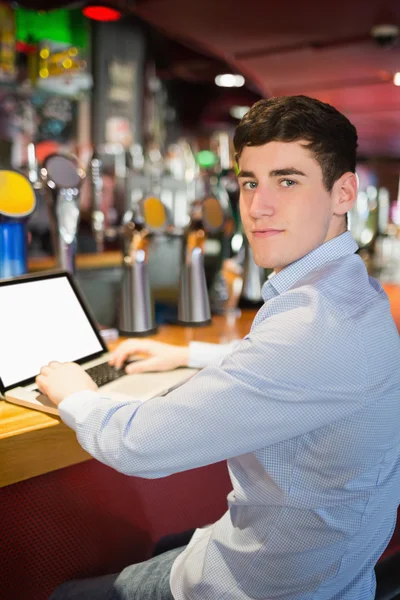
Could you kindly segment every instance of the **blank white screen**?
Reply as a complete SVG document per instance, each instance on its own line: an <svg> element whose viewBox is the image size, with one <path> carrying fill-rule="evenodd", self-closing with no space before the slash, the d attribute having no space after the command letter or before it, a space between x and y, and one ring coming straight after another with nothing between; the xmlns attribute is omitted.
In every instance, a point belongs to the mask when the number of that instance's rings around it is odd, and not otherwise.
<svg viewBox="0 0 400 600"><path fill-rule="evenodd" d="M102 347L92 327L67 278L63 276L39 281L29 281L0 286L0 375L5 388L38 375L41 367L54 360L61 362L72 362L102 351Z"/></svg>

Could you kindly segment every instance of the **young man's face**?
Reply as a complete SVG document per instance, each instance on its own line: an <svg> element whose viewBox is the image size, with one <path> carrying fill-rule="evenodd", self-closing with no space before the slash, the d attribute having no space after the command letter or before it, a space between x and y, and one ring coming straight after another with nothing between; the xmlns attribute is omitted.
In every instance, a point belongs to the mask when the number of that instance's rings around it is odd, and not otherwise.
<svg viewBox="0 0 400 600"><path fill-rule="evenodd" d="M273 268L277 272L308 253L323 243L345 231L345 214L354 203L356 192L355 175L350 173L343 175L334 185L332 191L328 192L324 186L321 168L311 153L300 141L288 143L274 141L261 146L245 146L239 158L240 209L242 222L252 250L256 264L264 268ZM348 188L344 197L342 183Z"/></svg>

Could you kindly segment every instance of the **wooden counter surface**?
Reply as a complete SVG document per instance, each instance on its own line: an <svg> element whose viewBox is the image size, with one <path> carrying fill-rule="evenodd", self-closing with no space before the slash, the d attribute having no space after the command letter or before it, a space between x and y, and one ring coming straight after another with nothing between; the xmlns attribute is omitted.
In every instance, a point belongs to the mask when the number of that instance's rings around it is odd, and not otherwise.
<svg viewBox="0 0 400 600"><path fill-rule="evenodd" d="M117 267L121 265L123 257L121 251L116 250L99 253L76 254L76 268L82 270L87 269L104 268ZM34 257L28 258L28 268L29 272L36 272L52 270L56 268L56 261L54 257L49 256L47 257Z"/></svg>
<svg viewBox="0 0 400 600"><path fill-rule="evenodd" d="M87 460L91 458L78 444L74 432L62 423L60 419L48 414L24 408L4 401L0 401L0 487L8 485L48 472ZM243 337L249 331L254 315L254 311L243 311L239 317L232 315L214 317L212 325L200 328L190 328L168 325L160 327L158 333L151 339L184 346L191 341L202 341L218 343L228 342ZM112 350L118 342L112 342L108 345Z"/></svg>

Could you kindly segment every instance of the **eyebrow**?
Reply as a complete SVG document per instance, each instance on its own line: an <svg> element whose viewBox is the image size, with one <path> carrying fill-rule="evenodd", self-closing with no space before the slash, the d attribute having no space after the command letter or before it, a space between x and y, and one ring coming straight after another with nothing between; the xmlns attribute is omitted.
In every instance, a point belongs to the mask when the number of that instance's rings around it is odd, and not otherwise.
<svg viewBox="0 0 400 600"><path fill-rule="evenodd" d="M307 177L307 175L301 171L293 167L287 167L289 168L279 169L273 170L269 172L269 176L272 177L285 176L296 175L300 176ZM254 172L250 171L240 171L237 176L239 178L252 178L256 179Z"/></svg>
<svg viewBox="0 0 400 600"><path fill-rule="evenodd" d="M239 171L237 178L256 178L254 173L251 171Z"/></svg>
<svg viewBox="0 0 400 600"><path fill-rule="evenodd" d="M286 176L295 175L302 176L306 177L307 175L297 169L292 167L287 168L274 170L269 172L269 177Z"/></svg>

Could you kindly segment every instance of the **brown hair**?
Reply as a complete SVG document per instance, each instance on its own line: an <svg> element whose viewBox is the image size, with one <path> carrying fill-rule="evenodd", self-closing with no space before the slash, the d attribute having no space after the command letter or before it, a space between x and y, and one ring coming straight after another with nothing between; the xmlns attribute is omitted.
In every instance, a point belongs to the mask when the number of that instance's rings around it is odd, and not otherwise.
<svg viewBox="0 0 400 600"><path fill-rule="evenodd" d="M292 142L303 140L307 142L304 146L310 150L321 167L324 186L330 192L336 180L348 171L355 173L356 165L357 135L356 129L344 115L330 105L306 96L299 95L277 97L256 102L240 122L236 129L234 137L234 144L237 161L245 146L259 146L273 141Z"/></svg>

